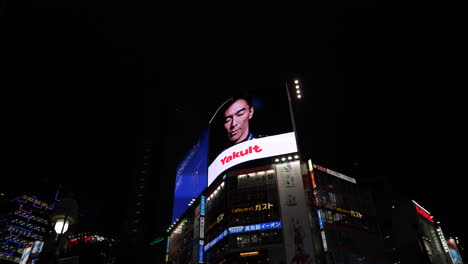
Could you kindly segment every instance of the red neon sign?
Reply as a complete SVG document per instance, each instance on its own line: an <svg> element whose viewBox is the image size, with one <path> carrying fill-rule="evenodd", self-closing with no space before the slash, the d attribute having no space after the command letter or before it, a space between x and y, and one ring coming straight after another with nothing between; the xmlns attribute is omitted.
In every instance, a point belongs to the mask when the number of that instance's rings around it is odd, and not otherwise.
<svg viewBox="0 0 468 264"><path fill-rule="evenodd" d="M433 216L430 216L427 212L422 209L417 205L415 205L416 211L428 220L433 223L434 223L434 221L432 217Z"/></svg>

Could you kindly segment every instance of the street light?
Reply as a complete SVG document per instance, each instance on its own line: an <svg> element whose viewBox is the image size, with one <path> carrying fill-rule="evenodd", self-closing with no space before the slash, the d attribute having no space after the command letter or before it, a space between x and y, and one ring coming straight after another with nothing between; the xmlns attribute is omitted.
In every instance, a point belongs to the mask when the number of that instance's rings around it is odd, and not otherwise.
<svg viewBox="0 0 468 264"><path fill-rule="evenodd" d="M38 264L46 264L57 263L59 257L68 245L68 239L64 238L63 234L70 231L70 227L78 221L78 204L74 197L74 193L69 193L59 200L56 198L57 203L54 210L52 211L49 219L51 224L49 227L51 228L49 235L45 239L44 247L38 260Z"/></svg>
<svg viewBox="0 0 468 264"><path fill-rule="evenodd" d="M57 219L55 224L54 229L57 234L62 234L66 232L67 231L70 224L70 221L68 219L62 218L64 219Z"/></svg>
<svg viewBox="0 0 468 264"><path fill-rule="evenodd" d="M54 228L55 232L59 235L63 234L68 231L69 226L77 222L78 214L78 204L76 200L70 197L70 198L67 197L62 199L54 213L51 217L51 220L54 224Z"/></svg>
<svg viewBox="0 0 468 264"><path fill-rule="evenodd" d="M70 226L74 224L78 221L78 204L74 197L73 193L69 193L66 197L62 198L58 204L56 210L50 218L54 226L54 230L56 234L54 242L55 253L54 254L54 259L57 260L61 254L65 251L68 244L68 240L62 235L69 231Z"/></svg>

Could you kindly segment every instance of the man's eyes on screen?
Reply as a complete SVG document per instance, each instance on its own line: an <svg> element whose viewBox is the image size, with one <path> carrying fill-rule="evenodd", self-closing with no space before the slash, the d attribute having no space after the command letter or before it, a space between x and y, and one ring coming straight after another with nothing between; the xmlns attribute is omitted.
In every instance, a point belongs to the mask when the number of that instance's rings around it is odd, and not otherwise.
<svg viewBox="0 0 468 264"><path fill-rule="evenodd" d="M243 116L244 115L246 111L244 110L242 110L238 112L235 114L238 116Z"/></svg>

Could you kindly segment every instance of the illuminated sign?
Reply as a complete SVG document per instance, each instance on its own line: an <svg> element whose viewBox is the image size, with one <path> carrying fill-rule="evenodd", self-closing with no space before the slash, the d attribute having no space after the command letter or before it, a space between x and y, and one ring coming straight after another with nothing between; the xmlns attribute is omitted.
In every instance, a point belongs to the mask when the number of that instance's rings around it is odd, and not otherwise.
<svg viewBox="0 0 468 264"><path fill-rule="evenodd" d="M155 239L151 242L150 241L150 245L154 245L163 241L164 241L164 238L163 237L159 237Z"/></svg>
<svg viewBox="0 0 468 264"><path fill-rule="evenodd" d="M340 208L337 207L335 210L341 212L345 213L357 218L362 218L363 216L362 214L357 211L344 209Z"/></svg>
<svg viewBox="0 0 468 264"><path fill-rule="evenodd" d="M35 198L28 197L30 196L23 195L22 198L33 203L34 204L35 204L42 206L47 207L50 206L46 203L42 202L38 200L34 197Z"/></svg>
<svg viewBox="0 0 468 264"><path fill-rule="evenodd" d="M233 227L228 228L229 232L229 234L239 233L246 232L255 231L264 230L268 229L281 228L282 224L281 221L277 221L273 222L263 223L250 225Z"/></svg>
<svg viewBox="0 0 468 264"><path fill-rule="evenodd" d="M210 134L208 168L208 186L222 173L232 167L248 161L298 152L297 151L296 139L292 124L289 104L286 91L282 85L277 86L278 90L271 90L275 87L248 87L244 84L235 90L233 96L220 105L209 122ZM276 96L271 96L273 91Z"/></svg>
<svg viewBox="0 0 468 264"><path fill-rule="evenodd" d="M205 252L210 248L220 241L222 239L228 235L228 230L225 230L221 233L206 245L204 246L204 250Z"/></svg>
<svg viewBox="0 0 468 264"><path fill-rule="evenodd" d="M264 230L271 229L281 228L282 226L282 222L280 221L274 221L276 222L271 222L255 224L242 226L230 227L221 233L211 241L205 245L204 250L205 252L229 234L233 234L247 232Z"/></svg>
<svg viewBox="0 0 468 264"><path fill-rule="evenodd" d="M166 253L169 253L170 247L170 243L171 237L169 237L171 236L167 237L166 249Z"/></svg>
<svg viewBox="0 0 468 264"><path fill-rule="evenodd" d="M205 253L203 252L204 246L204 242L205 241L201 240L199 242L199 250L198 254L199 258L199 263L203 263L204 261L203 254Z"/></svg>
<svg viewBox="0 0 468 264"><path fill-rule="evenodd" d="M353 178L337 172L323 167L315 164L313 164L313 167L321 171L339 178L353 183L356 184L356 180Z"/></svg>
<svg viewBox="0 0 468 264"><path fill-rule="evenodd" d="M208 150L208 128L205 128L198 140L187 153L183 160L181 161L176 169L174 194L174 198L172 218L172 222L176 221L185 211L191 203L192 199L197 198L207 186ZM204 206L202 202L202 211L204 210Z"/></svg>
<svg viewBox="0 0 468 264"><path fill-rule="evenodd" d="M297 152L296 140L294 132L291 132L272 136L260 138L240 143L224 151L218 155L208 169L208 185L212 183L216 177L229 168L247 161L285 154Z"/></svg>
<svg viewBox="0 0 468 264"><path fill-rule="evenodd" d="M217 218L217 223L221 222L224 217L224 215L222 212Z"/></svg>
<svg viewBox="0 0 468 264"><path fill-rule="evenodd" d="M23 251L23 253L19 262L21 264L26 264L28 260L32 249L30 245L29 247L26 247Z"/></svg>
<svg viewBox="0 0 468 264"><path fill-rule="evenodd" d="M323 247L325 252L329 251L328 250L327 242L325 234L325 233L322 229L321 234Z"/></svg>
<svg viewBox="0 0 468 264"><path fill-rule="evenodd" d="M205 220L204 216L201 216L200 219L200 228L199 237L203 239L204 238L204 234Z"/></svg>
<svg viewBox="0 0 468 264"><path fill-rule="evenodd" d="M427 211L422 208L417 204L415 204L416 211L426 219L433 223L434 223L434 221L432 217Z"/></svg>
<svg viewBox="0 0 468 264"><path fill-rule="evenodd" d="M244 252L239 254L240 257L246 257L255 256L259 255L259 251L253 251L249 252Z"/></svg>
<svg viewBox="0 0 468 264"><path fill-rule="evenodd" d="M439 226L436 230L442 244L445 252L449 252L449 248L446 239L445 241L445 236L444 236L440 227Z"/></svg>
<svg viewBox="0 0 468 264"><path fill-rule="evenodd" d="M320 229L323 229L324 228L324 224L323 223L321 210L317 210L318 215L319 225Z"/></svg>
<svg viewBox="0 0 468 264"><path fill-rule="evenodd" d="M209 230L217 224L221 222L223 219L224 218L224 214L222 213L217 217L216 222L214 222L207 228L207 232Z"/></svg>
<svg viewBox="0 0 468 264"><path fill-rule="evenodd" d="M200 201L201 205L200 204L201 209L200 213L203 217L205 215L206 205L206 198L205 196L201 196L201 203Z"/></svg>
<svg viewBox="0 0 468 264"><path fill-rule="evenodd" d="M263 203L261 204L257 204L254 206L242 208L235 208L230 211L233 213L239 213L249 211L261 211L271 209L269 208L273 207L273 204L267 203Z"/></svg>

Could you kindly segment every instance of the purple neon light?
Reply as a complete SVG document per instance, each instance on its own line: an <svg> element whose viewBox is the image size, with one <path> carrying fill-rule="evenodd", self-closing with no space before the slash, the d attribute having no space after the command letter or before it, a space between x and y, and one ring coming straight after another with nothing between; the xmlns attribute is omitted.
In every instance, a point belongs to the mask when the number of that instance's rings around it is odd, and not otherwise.
<svg viewBox="0 0 468 264"><path fill-rule="evenodd" d="M8 218L3 218L5 219L1 219L0 222L2 222L8 220Z"/></svg>
<svg viewBox="0 0 468 264"><path fill-rule="evenodd" d="M33 232L31 230L20 227L13 225L6 225L8 226L15 227L19 229L26 230L24 231Z"/></svg>
<svg viewBox="0 0 468 264"><path fill-rule="evenodd" d="M12 242L18 244L19 247L24 248L24 244L13 240L6 240L5 242L1 243L0 244L7 244L8 242Z"/></svg>
<svg viewBox="0 0 468 264"><path fill-rule="evenodd" d="M40 209L44 208L46 210L54 210L55 204L56 202L60 202L61 200L58 199L59 191L57 191L54 199L55 201L53 202L51 207L48 207L43 205L37 206L37 198L36 196L32 196L34 199L33 206ZM9 201L12 202L13 202L17 200L21 203L28 203L28 200L22 200L19 198L15 198ZM20 210L29 214L32 214L32 211L30 212L21 209L21 204L20 206Z"/></svg>
<svg viewBox="0 0 468 264"><path fill-rule="evenodd" d="M30 221L30 217L26 216L22 214L16 214L22 217L27 218L28 222Z"/></svg>
<svg viewBox="0 0 468 264"><path fill-rule="evenodd" d="M1 252L0 253L1 254L9 255L13 255L14 251L11 251L11 253Z"/></svg>
<svg viewBox="0 0 468 264"><path fill-rule="evenodd" d="M19 237L19 233L18 235L14 235L12 230L11 232L10 230L10 235L15 237Z"/></svg>
<svg viewBox="0 0 468 264"><path fill-rule="evenodd" d="M59 191L57 191L55 196L55 200L52 205L51 207L47 207L46 205L45 210L49 209L50 210L54 210L56 200L58 202L60 202L59 198L58 200Z"/></svg>
<svg viewBox="0 0 468 264"><path fill-rule="evenodd" d="M21 204L19 210L20 210L26 213L31 214L32 214L32 209L31 211L27 211L23 209L22 210L22 205Z"/></svg>
<svg viewBox="0 0 468 264"><path fill-rule="evenodd" d="M18 199L18 202L23 203L28 203L28 200L24 200Z"/></svg>
<svg viewBox="0 0 468 264"><path fill-rule="evenodd" d="M37 206L36 207L37 201L37 197L36 196L32 196L34 199L33 206L40 209L44 206L43 205Z"/></svg>
<svg viewBox="0 0 468 264"><path fill-rule="evenodd" d="M54 210L55 202L56 201L54 201L51 207L45 207L45 210L49 209L50 210Z"/></svg>

